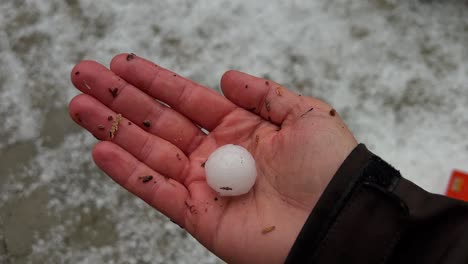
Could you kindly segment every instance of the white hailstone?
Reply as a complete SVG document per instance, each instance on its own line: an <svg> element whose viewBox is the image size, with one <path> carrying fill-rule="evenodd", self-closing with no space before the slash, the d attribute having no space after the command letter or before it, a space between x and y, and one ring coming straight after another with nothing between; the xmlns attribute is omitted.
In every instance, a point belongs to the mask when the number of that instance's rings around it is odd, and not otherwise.
<svg viewBox="0 0 468 264"><path fill-rule="evenodd" d="M222 196L235 196L245 194L252 188L255 183L257 172L254 158L246 149L238 145L228 144L216 149L209 157L205 164L206 176L208 185Z"/></svg>

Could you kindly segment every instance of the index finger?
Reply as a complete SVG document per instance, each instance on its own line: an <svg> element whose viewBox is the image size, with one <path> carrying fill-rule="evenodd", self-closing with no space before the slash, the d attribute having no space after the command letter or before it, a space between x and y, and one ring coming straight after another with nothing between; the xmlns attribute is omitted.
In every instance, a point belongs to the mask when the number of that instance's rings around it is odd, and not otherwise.
<svg viewBox="0 0 468 264"><path fill-rule="evenodd" d="M179 112L204 128L208 130L212 130L220 123L222 119L236 108L234 104L216 92L199 84L133 54L121 54L114 57L110 66L111 70L125 80L149 95L167 104L172 108Z"/></svg>

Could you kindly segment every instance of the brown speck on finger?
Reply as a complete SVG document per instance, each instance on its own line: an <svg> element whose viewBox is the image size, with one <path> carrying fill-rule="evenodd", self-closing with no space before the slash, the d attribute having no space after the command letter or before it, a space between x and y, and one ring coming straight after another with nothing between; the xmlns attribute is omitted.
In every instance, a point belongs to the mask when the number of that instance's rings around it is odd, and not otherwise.
<svg viewBox="0 0 468 264"><path fill-rule="evenodd" d="M274 226L270 226L268 227L264 227L266 228L262 229L262 234L266 234L271 232L275 230L276 227Z"/></svg>
<svg viewBox="0 0 468 264"><path fill-rule="evenodd" d="M301 115L301 117L305 116L307 113L311 112L314 108L313 107L311 108L305 112L305 113Z"/></svg>
<svg viewBox="0 0 468 264"><path fill-rule="evenodd" d="M276 88L276 93L278 96L282 96L283 92L280 86L279 86L277 87Z"/></svg>
<svg viewBox="0 0 468 264"><path fill-rule="evenodd" d="M144 122L143 120L143 125L147 128L149 128L151 126L151 122L149 120L145 120Z"/></svg>
<svg viewBox="0 0 468 264"><path fill-rule="evenodd" d="M110 138L113 139L118 130L120 122L122 121L122 116L121 114L117 114L116 119L115 117L115 122L114 120L111 128L110 131Z"/></svg>
<svg viewBox="0 0 468 264"><path fill-rule="evenodd" d="M129 126L133 124L129 121L128 124Z"/></svg>
<svg viewBox="0 0 468 264"><path fill-rule="evenodd" d="M248 89L248 85L246 83L245 88L246 89Z"/></svg>
<svg viewBox="0 0 468 264"><path fill-rule="evenodd" d="M133 60L136 55L133 53L131 53L127 55L126 60L129 61Z"/></svg>
<svg viewBox="0 0 468 264"><path fill-rule="evenodd" d="M201 167L205 168L206 162L206 161L202 163L201 166Z"/></svg>
<svg viewBox="0 0 468 264"><path fill-rule="evenodd" d="M113 117L112 116L108 116L107 120L110 121L114 120L113 119Z"/></svg>
<svg viewBox="0 0 468 264"><path fill-rule="evenodd" d="M258 146L260 137L258 136L260 135L256 135L255 140L255 145Z"/></svg>
<svg viewBox="0 0 468 264"><path fill-rule="evenodd" d="M153 178L153 176L149 175L147 176L141 176L137 178L139 179L144 183L146 183L152 180Z"/></svg>
<svg viewBox="0 0 468 264"><path fill-rule="evenodd" d="M336 110L335 109L331 109L329 113L331 117L332 116L335 116L336 114Z"/></svg>
<svg viewBox="0 0 468 264"><path fill-rule="evenodd" d="M267 111L270 112L271 107L270 103L271 104L269 100L265 100L265 106Z"/></svg>
<svg viewBox="0 0 468 264"><path fill-rule="evenodd" d="M104 130L105 128L105 126L101 124L100 124L96 127L100 130Z"/></svg>
<svg viewBox="0 0 468 264"><path fill-rule="evenodd" d="M218 197L216 197L215 196L214 201L218 201Z"/></svg>
<svg viewBox="0 0 468 264"><path fill-rule="evenodd" d="M82 121L81 117L77 112L75 115L76 120L81 123Z"/></svg>
<svg viewBox="0 0 468 264"><path fill-rule="evenodd" d="M81 74L79 73L81 72L77 71L74 73L76 77L77 76Z"/></svg>
<svg viewBox="0 0 468 264"><path fill-rule="evenodd" d="M177 77L177 75L175 74L173 74L173 77Z"/></svg>
<svg viewBox="0 0 468 264"><path fill-rule="evenodd" d="M265 81L265 84L268 86L269 85L269 81Z"/></svg>
<svg viewBox="0 0 468 264"><path fill-rule="evenodd" d="M179 153L177 153L176 156L178 160L182 160L182 159Z"/></svg>
<svg viewBox="0 0 468 264"><path fill-rule="evenodd" d="M117 97L118 93L118 90L120 89L116 88L109 88L108 90L111 94L113 98Z"/></svg>

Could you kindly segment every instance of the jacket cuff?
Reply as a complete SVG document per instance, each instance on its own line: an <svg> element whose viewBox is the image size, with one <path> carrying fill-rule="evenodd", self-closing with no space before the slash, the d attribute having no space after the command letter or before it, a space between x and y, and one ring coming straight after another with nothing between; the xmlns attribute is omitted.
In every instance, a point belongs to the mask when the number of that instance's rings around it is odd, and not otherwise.
<svg viewBox="0 0 468 264"><path fill-rule="evenodd" d="M350 154L340 167L315 206L298 236L287 258L285 263L379 263L389 256L400 236L400 228L404 217L408 212L406 206L392 193L401 179L400 173L391 166L369 151L363 144L359 144Z"/></svg>

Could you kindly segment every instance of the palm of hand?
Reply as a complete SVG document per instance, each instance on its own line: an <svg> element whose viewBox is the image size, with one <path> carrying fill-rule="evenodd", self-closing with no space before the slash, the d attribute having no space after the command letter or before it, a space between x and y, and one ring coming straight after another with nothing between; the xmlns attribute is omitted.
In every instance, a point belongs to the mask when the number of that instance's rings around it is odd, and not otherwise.
<svg viewBox="0 0 468 264"><path fill-rule="evenodd" d="M195 90L187 95L177 94L177 88L172 91L175 96L162 92L152 92L151 87L172 86L168 76L182 79L182 89L195 84L160 68L152 78L150 71L154 71L154 65L132 55L130 62L138 64L129 68L129 55L120 55L113 60L114 71L135 86L130 86L102 66L92 62L84 62L76 66L72 73L72 80L77 88L97 99L102 105L88 96L79 96L70 103L71 117L99 138L108 140L107 134L97 122L112 110L122 112L123 116L130 120L111 141L98 143L93 153L96 163L117 182L181 225L209 249L228 262L270 263L283 262L308 215L331 178L342 162L357 143L339 118L330 113L330 107L321 101L295 95L279 85L237 72L231 72L223 77L222 84L225 95L239 107L207 90ZM229 143L245 146L256 159L258 175L255 186L248 194L236 197L221 197L207 185L202 164L216 148ZM189 118L190 122L173 113L165 115L172 118L174 130L167 128L168 122L161 116L157 121L162 127L131 126L132 122L139 123L150 115L141 106L133 107L124 98L139 98L144 94L136 92L136 87L169 105ZM213 107L213 111L205 110L204 116L200 114L199 100ZM120 86L120 99L115 97L116 90L108 88L109 83ZM195 122L210 130L209 135L205 135L191 122ZM141 175L154 174L154 181L146 182ZM120 160L121 167L110 166ZM138 101L150 102L144 97ZM158 111L159 115L170 111ZM158 76L161 81L155 81Z"/></svg>

